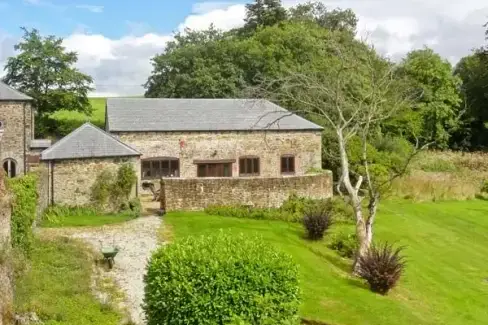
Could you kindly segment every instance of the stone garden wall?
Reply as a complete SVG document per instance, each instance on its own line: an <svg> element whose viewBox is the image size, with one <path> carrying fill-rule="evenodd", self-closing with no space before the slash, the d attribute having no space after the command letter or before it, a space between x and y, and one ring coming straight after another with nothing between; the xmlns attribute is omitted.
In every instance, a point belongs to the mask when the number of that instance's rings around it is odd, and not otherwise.
<svg viewBox="0 0 488 325"><path fill-rule="evenodd" d="M327 172L322 174L299 176L276 177L266 178L253 177L245 178L193 178L189 179L179 178L163 178L161 182L161 207L167 211L182 210L201 210L210 205L252 205L258 207L279 207L293 192L299 196L314 198L327 198L332 196L332 173Z"/></svg>
<svg viewBox="0 0 488 325"><path fill-rule="evenodd" d="M11 229L10 225L11 219L11 214L10 199L5 187L3 177L3 173L0 177L0 325L10 325L13 318L13 293L12 272L10 260L10 233Z"/></svg>
<svg viewBox="0 0 488 325"><path fill-rule="evenodd" d="M128 161L132 163L140 180L140 165L139 158L132 157L130 158L98 158L80 159L62 160L51 163L50 170L50 178L51 186L50 197L51 203L70 206L82 206L90 203L91 193L91 189L96 180L97 176L103 169L110 169L115 173L121 164ZM135 187L133 194L137 196L137 190Z"/></svg>

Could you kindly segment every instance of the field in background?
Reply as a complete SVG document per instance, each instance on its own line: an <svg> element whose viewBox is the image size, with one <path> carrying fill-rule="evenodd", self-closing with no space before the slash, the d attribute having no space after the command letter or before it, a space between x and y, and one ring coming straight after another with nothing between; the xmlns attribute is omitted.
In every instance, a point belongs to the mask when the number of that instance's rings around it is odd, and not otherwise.
<svg viewBox="0 0 488 325"><path fill-rule="evenodd" d="M488 153L467 153L448 151L428 151L420 154L415 160L412 165L412 170L409 175L396 181L393 187L392 196L417 201L460 200L473 199L479 195L484 182L488 180Z"/></svg>
<svg viewBox="0 0 488 325"><path fill-rule="evenodd" d="M488 202L480 200L471 201L416 203L401 201L381 203L375 229L376 240L387 240L398 245L406 245L407 271L397 287L386 297L372 293L359 279L350 276L351 261L341 258L327 247L328 235L324 241L312 242L303 239L304 233L301 225L275 221L240 219L212 216L199 212L176 212L165 215L165 223L170 225L174 238L214 233L220 229L234 233L257 234L272 245L292 255L300 267L303 302L300 312L302 317L325 322L332 325L347 324L378 325L442 324L449 325L488 324L485 298L488 294L488 272L486 268L486 257L488 253ZM354 231L354 225L334 224L331 231Z"/></svg>
<svg viewBox="0 0 488 325"><path fill-rule="evenodd" d="M92 106L92 114L88 115L78 112L62 110L50 115L57 123L61 132L65 135L69 133L84 123L88 121L101 128L104 128L105 122L105 112L106 98L90 98L89 100Z"/></svg>

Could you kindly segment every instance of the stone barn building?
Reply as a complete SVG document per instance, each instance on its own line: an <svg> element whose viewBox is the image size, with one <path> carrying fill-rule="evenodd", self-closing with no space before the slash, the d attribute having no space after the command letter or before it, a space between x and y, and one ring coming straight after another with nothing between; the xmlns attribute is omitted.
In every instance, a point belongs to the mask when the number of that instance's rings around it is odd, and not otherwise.
<svg viewBox="0 0 488 325"><path fill-rule="evenodd" d="M85 123L80 127L41 153L41 160L48 164L49 180L49 199L51 204L58 204L72 206L82 206L90 203L91 189L99 173L106 168L115 172L122 163L131 162L137 173L140 169L139 157L140 153L97 127L89 123ZM132 193L137 196L137 186Z"/></svg>
<svg viewBox="0 0 488 325"><path fill-rule="evenodd" d="M290 175L305 175L308 171L321 169L321 127L294 114L268 101L261 100L211 99L154 99L132 98L109 98L107 102L106 119L106 131L117 136L120 140L141 152L141 176L143 180L158 180L162 177L179 177L183 178L206 177L278 177Z"/></svg>

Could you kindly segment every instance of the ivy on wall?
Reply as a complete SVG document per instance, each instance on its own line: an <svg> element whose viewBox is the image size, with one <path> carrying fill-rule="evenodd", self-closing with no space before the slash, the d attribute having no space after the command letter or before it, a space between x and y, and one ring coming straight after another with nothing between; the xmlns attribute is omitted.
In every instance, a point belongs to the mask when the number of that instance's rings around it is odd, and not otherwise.
<svg viewBox="0 0 488 325"><path fill-rule="evenodd" d="M7 180L7 185L12 195L11 236L12 246L20 250L29 256L31 252L33 243L33 231L32 226L35 220L36 216L37 200L38 196L37 191L37 186L38 178L37 174L31 173L20 177L12 178Z"/></svg>
<svg viewBox="0 0 488 325"><path fill-rule="evenodd" d="M123 163L118 169L116 173L106 169L100 172L97 176L96 180L91 189L91 199L92 203L97 209L122 210L127 208L126 205L130 198L131 192L137 181L137 176L132 164L128 163Z"/></svg>

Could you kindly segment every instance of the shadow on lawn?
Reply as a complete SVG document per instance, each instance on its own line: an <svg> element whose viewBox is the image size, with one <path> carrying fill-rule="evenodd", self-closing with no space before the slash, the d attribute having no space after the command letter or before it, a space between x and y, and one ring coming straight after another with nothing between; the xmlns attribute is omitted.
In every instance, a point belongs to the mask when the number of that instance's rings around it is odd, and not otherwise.
<svg viewBox="0 0 488 325"><path fill-rule="evenodd" d="M306 325L331 325L333 324L317 321L313 320L301 319L301 324Z"/></svg>
<svg viewBox="0 0 488 325"><path fill-rule="evenodd" d="M321 258L323 258L336 267L346 273L350 273L352 267L349 261L345 259L335 255L329 254L327 254L311 246L308 246L308 249L313 253Z"/></svg>

